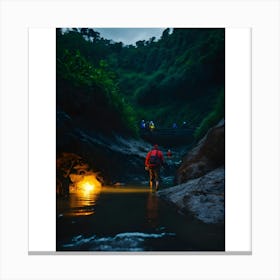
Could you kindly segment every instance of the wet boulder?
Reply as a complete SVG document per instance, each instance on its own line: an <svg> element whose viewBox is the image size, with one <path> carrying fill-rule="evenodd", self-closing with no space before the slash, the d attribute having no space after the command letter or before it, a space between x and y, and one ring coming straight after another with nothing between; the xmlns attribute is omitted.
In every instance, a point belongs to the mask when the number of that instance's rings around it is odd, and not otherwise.
<svg viewBox="0 0 280 280"><path fill-rule="evenodd" d="M175 182L176 186L161 191L157 194L167 201L175 205L181 213L193 216L194 217L206 223L224 223L224 204L225 182L225 124L223 119L215 127L211 128L202 140L184 157L180 166L178 169Z"/></svg>
<svg viewBox="0 0 280 280"><path fill-rule="evenodd" d="M191 179L197 178L202 176L218 167L223 166L225 162L225 123L222 119L215 127L211 128L208 132L192 150L184 157L180 166L177 172L175 183L180 184L186 182Z"/></svg>
<svg viewBox="0 0 280 280"><path fill-rule="evenodd" d="M224 217L225 213L224 206L225 178L225 170L223 166L214 170L196 179L192 179L185 183L166 189L159 191L158 194L161 198L176 206L182 214L190 215L205 223L224 223Z"/></svg>

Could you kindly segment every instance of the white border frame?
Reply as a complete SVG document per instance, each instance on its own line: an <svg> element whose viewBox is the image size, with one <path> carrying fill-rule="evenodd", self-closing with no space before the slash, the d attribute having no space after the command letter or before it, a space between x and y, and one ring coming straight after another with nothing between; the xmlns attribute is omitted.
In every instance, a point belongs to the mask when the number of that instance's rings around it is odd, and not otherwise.
<svg viewBox="0 0 280 280"><path fill-rule="evenodd" d="M1 199L1 236L0 275L1 279L133 279L276 279L280 279L279 262L279 126L279 1L268 0L220 1L162 1L137 2L105 1L101 2L87 1L12 1L1 1ZM28 114L27 99L27 32L29 27L74 26L92 26L93 14L95 10L95 21L101 23L113 17L117 26L132 26L131 22L146 22L156 17L157 21L153 26L164 26L170 20L178 22L172 26L190 26L199 27L207 26L252 27L253 43L253 98L252 102L253 114L252 137L253 169L253 254L249 256L135 256L94 256L27 256L27 211L28 207L27 192L27 148L28 144L27 127ZM16 232L20 234L16 238L12 235ZM20 43L20 48L12 48ZM20 165L20 170L15 168Z"/></svg>
<svg viewBox="0 0 280 280"><path fill-rule="evenodd" d="M54 28L30 28L29 33L29 221L29 252L33 254L38 253L55 253L56 222L55 209L56 200L54 163L56 159L55 153L56 149L55 106L56 95L55 88L55 68L56 34ZM225 233L225 252L251 253L251 118L251 110L247 109L251 107L251 30L247 28L226 28L225 35L226 68L225 73L226 111L226 150ZM239 153L236 153L236 146L239 146ZM193 254L196 252L184 252L184 254ZM38 199L43 193L44 199ZM40 215L36 212L40 208ZM42 150L41 146L48 147ZM242 153L242 161L239 160ZM239 133L243 136L238 138Z"/></svg>

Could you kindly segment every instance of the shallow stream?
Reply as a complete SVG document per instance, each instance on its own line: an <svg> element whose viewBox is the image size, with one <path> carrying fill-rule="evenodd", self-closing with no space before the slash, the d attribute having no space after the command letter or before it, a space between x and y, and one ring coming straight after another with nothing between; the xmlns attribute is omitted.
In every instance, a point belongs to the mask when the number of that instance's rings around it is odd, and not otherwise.
<svg viewBox="0 0 280 280"><path fill-rule="evenodd" d="M57 251L122 251L126 252L149 251L172 251L176 252L189 251L224 251L225 242L223 225L207 225L192 218L180 215L177 210L160 199L155 193L145 186L118 186L114 187L102 187L97 190L72 190L68 198L57 198Z"/></svg>

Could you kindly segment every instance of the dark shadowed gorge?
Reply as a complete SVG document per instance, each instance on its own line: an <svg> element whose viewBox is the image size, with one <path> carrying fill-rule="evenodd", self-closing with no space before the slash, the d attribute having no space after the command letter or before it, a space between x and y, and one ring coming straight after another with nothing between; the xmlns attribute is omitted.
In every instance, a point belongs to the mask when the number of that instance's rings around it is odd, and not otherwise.
<svg viewBox="0 0 280 280"><path fill-rule="evenodd" d="M92 28L72 28L70 29L57 29L56 40L56 146L57 160L56 164L57 176L57 250L130 251L151 251L224 250L225 136L225 30L221 28L166 28L159 39L153 38L139 40L133 45L127 45L104 38ZM158 144L166 160L162 170L160 192L150 194L148 174L144 169L144 163L147 152L151 149L152 144ZM150 129L141 127L141 120L153 121L154 127ZM172 157L167 157L167 149L172 150ZM65 193L66 185L70 193ZM95 185L94 195L92 185Z"/></svg>

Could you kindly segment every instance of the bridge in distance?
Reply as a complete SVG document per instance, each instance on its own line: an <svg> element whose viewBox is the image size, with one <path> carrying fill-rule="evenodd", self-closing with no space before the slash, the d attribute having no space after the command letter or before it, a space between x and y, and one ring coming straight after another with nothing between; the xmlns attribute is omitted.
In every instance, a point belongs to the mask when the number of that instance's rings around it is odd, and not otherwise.
<svg viewBox="0 0 280 280"><path fill-rule="evenodd" d="M159 128L161 129L156 129L153 131L145 130L141 130L140 134L143 139L153 144L157 143L157 144L165 146L169 146L188 145L192 143L193 141L193 135L194 131L193 129L185 128L175 128L177 129L169 128Z"/></svg>

